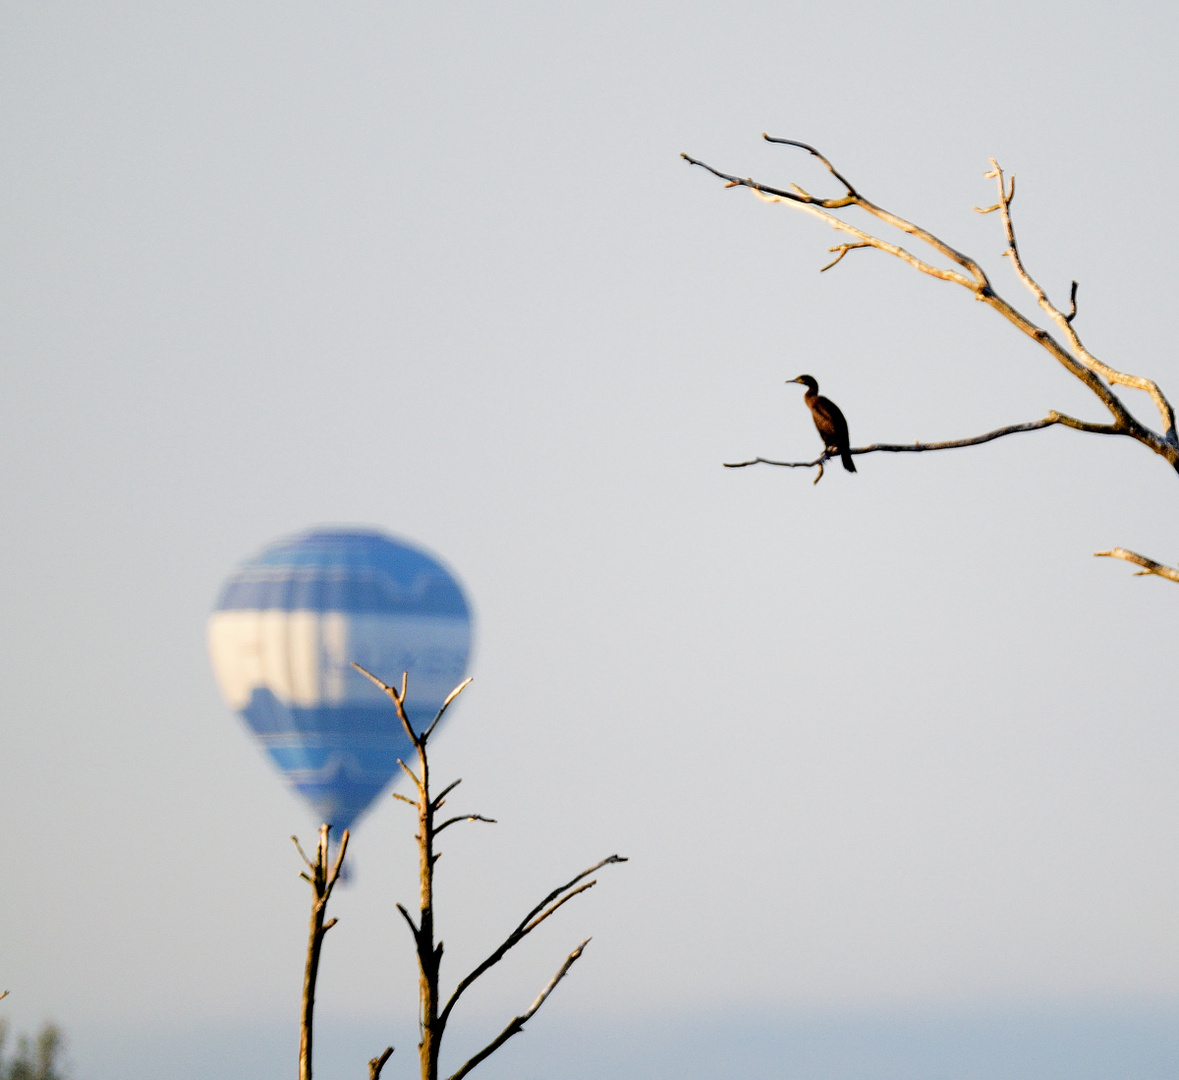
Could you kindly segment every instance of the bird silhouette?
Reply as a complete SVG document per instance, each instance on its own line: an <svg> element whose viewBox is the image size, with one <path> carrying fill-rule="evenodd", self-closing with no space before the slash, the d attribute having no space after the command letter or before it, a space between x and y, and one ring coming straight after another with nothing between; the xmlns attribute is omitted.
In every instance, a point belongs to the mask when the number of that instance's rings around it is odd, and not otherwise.
<svg viewBox="0 0 1179 1080"><path fill-rule="evenodd" d="M856 469L850 453L850 441L847 422L842 412L836 404L826 397L818 395L818 382L812 375L801 375L787 382L804 384L807 388L804 399L811 412L815 426L824 441L825 449L829 452L838 454L846 471L854 473Z"/></svg>

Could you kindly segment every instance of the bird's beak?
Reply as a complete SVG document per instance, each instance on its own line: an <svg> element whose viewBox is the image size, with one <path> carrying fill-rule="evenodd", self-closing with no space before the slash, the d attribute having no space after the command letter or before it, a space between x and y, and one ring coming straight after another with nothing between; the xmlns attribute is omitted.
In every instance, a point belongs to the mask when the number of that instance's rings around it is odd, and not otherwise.
<svg viewBox="0 0 1179 1080"><path fill-rule="evenodd" d="M786 384L798 383L802 382L800 378L796 378L791 380L786 380Z"/></svg>

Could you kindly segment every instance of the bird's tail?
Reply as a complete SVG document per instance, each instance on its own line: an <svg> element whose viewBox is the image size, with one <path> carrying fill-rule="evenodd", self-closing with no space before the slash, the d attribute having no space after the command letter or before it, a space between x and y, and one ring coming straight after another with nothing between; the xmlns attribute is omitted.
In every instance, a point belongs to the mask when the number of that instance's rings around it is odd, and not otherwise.
<svg viewBox="0 0 1179 1080"><path fill-rule="evenodd" d="M846 449L841 450L841 461L846 471L853 473L857 472L850 452Z"/></svg>

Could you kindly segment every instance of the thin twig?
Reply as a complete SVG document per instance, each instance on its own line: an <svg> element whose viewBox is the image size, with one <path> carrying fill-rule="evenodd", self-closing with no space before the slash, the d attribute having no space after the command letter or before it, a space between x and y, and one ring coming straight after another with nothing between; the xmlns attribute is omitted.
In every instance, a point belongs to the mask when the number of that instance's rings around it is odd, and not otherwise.
<svg viewBox="0 0 1179 1080"><path fill-rule="evenodd" d="M468 815L461 815L453 817L436 826L435 831L435 836L451 825L462 822L473 822L498 823L496 819L492 819L478 814L472 814Z"/></svg>
<svg viewBox="0 0 1179 1080"><path fill-rule="evenodd" d="M385 683L374 674L356 662L352 661L351 666L371 681L387 694L397 700L397 690Z"/></svg>
<svg viewBox="0 0 1179 1080"><path fill-rule="evenodd" d="M521 937L529 933L558 910L562 906L578 895L597 885L597 879L592 879L581 884L554 902L527 924L521 933Z"/></svg>
<svg viewBox="0 0 1179 1080"><path fill-rule="evenodd" d="M628 862L627 858L616 854L603 859L578 875L565 884L552 891L526 915L517 928L517 932L522 930L534 916L549 904L553 900L602 867L610 864Z"/></svg>
<svg viewBox="0 0 1179 1080"><path fill-rule="evenodd" d="M1174 582L1179 582L1179 569L1162 564L1154 560L1123 548L1118 547L1107 551L1101 551L1093 554L1099 557L1110 557L1120 559L1141 566L1143 570L1136 572L1134 576L1159 576Z"/></svg>
<svg viewBox="0 0 1179 1080"><path fill-rule="evenodd" d="M421 744L419 736L414 732L404 708L407 690L408 673L403 671L400 694L396 688L385 683L374 674L354 661L350 665L384 691L394 703L400 721L415 748L420 748Z"/></svg>
<svg viewBox="0 0 1179 1080"><path fill-rule="evenodd" d="M342 834L340 847L326 886L327 892L329 894L339 877L344 859L350 836L349 832L346 828Z"/></svg>
<svg viewBox="0 0 1179 1080"><path fill-rule="evenodd" d="M816 199L797 187L792 191L787 191L760 184L749 178L742 178L721 172L704 162L693 158L683 152L680 156L690 164L704 169L727 182L726 186L730 187L743 186L772 195L776 195L788 200L803 203L813 203L814 205L830 209L836 209L856 204L857 196L849 195L837 199L825 200Z"/></svg>
<svg viewBox="0 0 1179 1080"><path fill-rule="evenodd" d="M450 705L473 680L473 677L469 677L453 689L444 701L433 720L422 734L420 738L424 741L428 739Z"/></svg>
<svg viewBox="0 0 1179 1080"><path fill-rule="evenodd" d="M860 447L849 448L848 453L858 455L877 452L908 453L949 449L983 444L1008 435L1037 430L1058 424L1069 426L1083 424L1085 430L1100 430L1106 433L1115 433L1111 426L1089 425L1054 412L1042 420L1003 427L972 438L931 443L916 442L907 444L878 443ZM725 468L741 468L756 464L763 464L791 468L801 468L822 467L824 463L832 457L834 453L826 451L813 461L797 462L786 462L759 457L742 462L724 463Z"/></svg>
<svg viewBox="0 0 1179 1080"><path fill-rule="evenodd" d="M419 928L415 925L407 909L401 904L397 902L396 906L398 910L403 917L410 929L416 941L419 938L420 932Z"/></svg>
<svg viewBox="0 0 1179 1080"><path fill-rule="evenodd" d="M589 886L569 892L587 877L605 865L628 861L625 857L613 855L602 860L551 892L527 914L496 950L459 982L440 1015L440 1021L444 1024L463 993L480 977L499 962L513 948L565 902ZM567 893L555 906L552 902Z"/></svg>
<svg viewBox="0 0 1179 1080"><path fill-rule="evenodd" d="M829 248L829 252L838 252L836 258L827 264L820 268L820 273L827 271L837 265L843 258L849 250L873 246L864 242L844 244Z"/></svg>
<svg viewBox="0 0 1179 1080"><path fill-rule="evenodd" d="M461 777L448 785L433 799L433 806L435 810L439 809L444 803L446 796L458 786L462 781Z"/></svg>
<svg viewBox="0 0 1179 1080"><path fill-rule="evenodd" d="M300 843L296 836L292 835L290 838L294 844L299 854L309 869L314 870L314 864L309 859L301 847Z"/></svg>
<svg viewBox="0 0 1179 1080"><path fill-rule="evenodd" d="M382 1069L394 1051L393 1047L389 1046L378 1056L372 1059L368 1063L370 1080L379 1080Z"/></svg>
<svg viewBox="0 0 1179 1080"><path fill-rule="evenodd" d="M586 939L574 949L557 972L525 1012L513 1018L504 1029L494 1040L473 1056L451 1076L448 1080L460 1080L513 1036L521 1031L524 1025L540 1008L548 997L581 955L590 939Z"/></svg>
<svg viewBox="0 0 1179 1080"><path fill-rule="evenodd" d="M418 777L406 763L400 759L397 759L397 763L420 791L422 785ZM416 803L410 803L416 806Z"/></svg>
<svg viewBox="0 0 1179 1080"><path fill-rule="evenodd" d="M838 181L844 185L848 195L854 196L858 194L850 183L838 172L830 161L824 155L811 145L802 142L770 136L763 132L762 137L766 142L793 146L804 149L823 163L828 170Z"/></svg>

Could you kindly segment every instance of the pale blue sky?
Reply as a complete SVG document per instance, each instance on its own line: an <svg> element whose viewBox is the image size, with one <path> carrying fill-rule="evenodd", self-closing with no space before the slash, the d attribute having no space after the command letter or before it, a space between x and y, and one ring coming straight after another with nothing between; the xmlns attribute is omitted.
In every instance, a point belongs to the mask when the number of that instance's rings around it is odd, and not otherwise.
<svg viewBox="0 0 1179 1080"><path fill-rule="evenodd" d="M866 194L985 260L999 287L1030 310L1002 259L999 223L970 209L993 200L987 156L1019 174L1017 219L1028 264L1058 299L1081 280L1081 333L1100 356L1179 388L1172 343L1177 15L1170 5L660 3L36 2L0 10L2 345L0 817L7 835L0 899L0 976L6 1016L26 1029L51 1014L73 1033L79 1075L89 1080L184 1074L179 1046L223 1047L222 1076L289 1076L294 1050L268 1073L236 1056L294 1023L307 901L287 835L315 828L218 697L204 651L204 620L230 567L276 537L321 522L372 524L432 548L460 573L478 613L474 683L437 748L439 772L464 777L465 804L502 824L449 842L439 885L452 975L552 883L615 850L630 856L471 1002L476 1028L528 1002L574 942L595 940L553 1005L552 1023L608 1035L619 1013L665 1033L685 1018L753 1010L760 1016L966 1015L1174 1009L1179 981L1179 736L1172 696L1179 589L1090 554L1119 544L1175 561L1179 492L1173 472L1140 448L1057 430L923 459L861 458L857 476L722 470L722 460L813 453L818 443L792 377L808 370L846 411L856 442L955 437L1061 410L1098 414L1051 361L967 295L865 252L820 277L831 231L686 167L679 151L770 182L825 182L801 154L760 142L762 130L819 144ZM321 981L324 1027L396 1033L400 1075L409 1075L415 976L393 901L413 897L410 822L386 799L356 832L356 885L341 895ZM749 1076L781 1052L759 1034ZM339 1052L341 1078L380 1047Z"/></svg>

